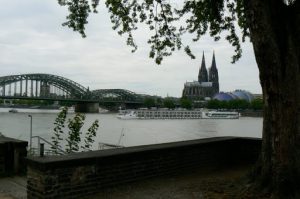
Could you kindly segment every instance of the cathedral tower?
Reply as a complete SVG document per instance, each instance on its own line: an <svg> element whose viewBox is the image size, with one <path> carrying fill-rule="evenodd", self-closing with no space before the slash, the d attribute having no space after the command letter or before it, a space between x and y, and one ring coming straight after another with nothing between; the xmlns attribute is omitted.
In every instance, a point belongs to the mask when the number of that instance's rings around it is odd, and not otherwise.
<svg viewBox="0 0 300 199"><path fill-rule="evenodd" d="M219 85L218 70L216 64L215 57L215 53L213 52L212 64L209 70L209 81L212 82L212 86L213 86L214 93L218 93L219 91Z"/></svg>
<svg viewBox="0 0 300 199"><path fill-rule="evenodd" d="M198 82L208 82L208 73L206 67L204 53L203 51L202 63L199 71L198 78Z"/></svg>
<svg viewBox="0 0 300 199"><path fill-rule="evenodd" d="M218 70L216 65L215 54L213 53L212 63L208 74L205 62L204 51L203 53L202 62L199 70L198 77L198 81L187 82L184 84L184 88L182 94L182 96L192 100L197 103L202 100L206 100L204 99L208 97L212 99L215 94L219 93L219 85Z"/></svg>

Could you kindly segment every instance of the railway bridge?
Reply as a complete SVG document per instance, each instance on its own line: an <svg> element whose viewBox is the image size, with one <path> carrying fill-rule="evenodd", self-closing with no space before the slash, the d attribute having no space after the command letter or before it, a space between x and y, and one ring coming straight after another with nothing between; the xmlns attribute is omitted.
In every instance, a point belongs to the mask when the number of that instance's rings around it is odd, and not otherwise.
<svg viewBox="0 0 300 199"><path fill-rule="evenodd" d="M24 99L58 101L68 101L76 103L75 112L87 112L91 113L99 111L99 106L110 107L115 106L138 107L142 105L144 100L145 95L138 94L124 89L104 89L90 90L76 82L61 76L39 73L32 74L25 74L5 76L0 77L0 99Z"/></svg>

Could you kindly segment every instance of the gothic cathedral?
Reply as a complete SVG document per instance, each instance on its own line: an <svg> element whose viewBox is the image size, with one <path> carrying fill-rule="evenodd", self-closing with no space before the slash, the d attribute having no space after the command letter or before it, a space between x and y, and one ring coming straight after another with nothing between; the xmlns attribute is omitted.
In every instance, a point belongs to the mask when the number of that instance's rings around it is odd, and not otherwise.
<svg viewBox="0 0 300 199"><path fill-rule="evenodd" d="M202 61L198 76L198 81L189 82L185 82L182 96L192 100L202 100L206 97L208 97L212 98L215 94L219 93L219 85L218 70L216 64L215 58L215 54L213 53L212 63L211 66L207 72L207 70L205 62L204 51L203 54Z"/></svg>

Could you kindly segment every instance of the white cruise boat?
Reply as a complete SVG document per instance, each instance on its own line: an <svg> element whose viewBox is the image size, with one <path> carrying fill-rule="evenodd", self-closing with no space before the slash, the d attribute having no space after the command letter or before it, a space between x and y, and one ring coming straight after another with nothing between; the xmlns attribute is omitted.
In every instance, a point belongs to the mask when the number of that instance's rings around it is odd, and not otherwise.
<svg viewBox="0 0 300 199"><path fill-rule="evenodd" d="M118 115L117 118L122 119L238 119L239 117L239 113L237 112L226 112L212 111L201 109L190 110L180 109L176 109L172 110L166 109L162 108L164 109L149 109L127 110L120 110Z"/></svg>
<svg viewBox="0 0 300 199"><path fill-rule="evenodd" d="M205 119L238 119L239 117L239 113L237 112L229 112L213 111L208 111L206 112L202 112L202 118Z"/></svg>
<svg viewBox="0 0 300 199"><path fill-rule="evenodd" d="M201 119L202 110L194 110L178 109L170 110L165 108L159 109L150 109L140 108L142 109L134 110L120 110L119 114L117 117L121 119Z"/></svg>
<svg viewBox="0 0 300 199"><path fill-rule="evenodd" d="M139 117L137 115L135 111L132 111L128 112L120 112L117 116L117 118L126 120L127 119L139 119Z"/></svg>
<svg viewBox="0 0 300 199"><path fill-rule="evenodd" d="M14 113L18 113L18 110L16 109L11 109L7 112Z"/></svg>

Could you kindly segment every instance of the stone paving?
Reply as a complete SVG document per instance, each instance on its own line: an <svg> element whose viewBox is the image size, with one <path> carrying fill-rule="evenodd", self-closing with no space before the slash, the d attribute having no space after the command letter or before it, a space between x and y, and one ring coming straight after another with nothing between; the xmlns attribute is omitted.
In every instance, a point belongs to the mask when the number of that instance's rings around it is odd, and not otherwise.
<svg viewBox="0 0 300 199"><path fill-rule="evenodd" d="M133 199L231 199L236 198L236 181L246 174L250 166L239 167L223 170L215 171L207 173L202 171L197 171L185 174L181 174L174 176L163 176L137 182L130 183L105 189L94 195L88 196L84 199Z"/></svg>
<svg viewBox="0 0 300 199"><path fill-rule="evenodd" d="M232 184L237 179L246 174L249 169L249 165L245 167L240 167L206 173L206 172L197 171L189 173L176 175L177 176L163 176L137 182L134 182L105 189L94 195L90 195L84 198L85 199L140 199L209 199L219 199L221 198L232 199L234 194L226 193L226 190L234 188ZM10 177L0 178L0 199L27 199L26 186L26 177L17 177Z"/></svg>
<svg viewBox="0 0 300 199"><path fill-rule="evenodd" d="M27 197L26 188L27 180L26 182L26 177L14 176L15 177L10 177L0 178L0 199L26 199Z"/></svg>

